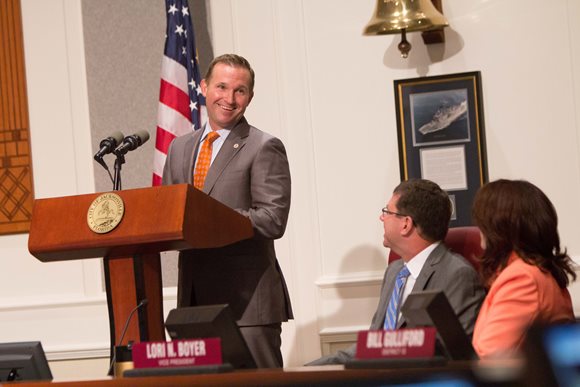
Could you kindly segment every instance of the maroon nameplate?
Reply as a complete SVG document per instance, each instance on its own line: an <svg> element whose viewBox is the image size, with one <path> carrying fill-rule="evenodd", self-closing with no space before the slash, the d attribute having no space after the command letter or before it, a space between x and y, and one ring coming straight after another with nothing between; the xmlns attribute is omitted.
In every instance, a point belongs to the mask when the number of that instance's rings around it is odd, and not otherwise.
<svg viewBox="0 0 580 387"><path fill-rule="evenodd" d="M220 338L208 338L202 339L175 340L166 342L142 342L134 344L132 350L132 357L134 368L176 367L203 365L211 365L222 364L221 342Z"/></svg>
<svg viewBox="0 0 580 387"><path fill-rule="evenodd" d="M436 329L432 327L423 328L401 329L389 331L362 331L358 333L356 353L356 358L362 359L383 358L426 358L434 356L434 352L436 333Z"/></svg>

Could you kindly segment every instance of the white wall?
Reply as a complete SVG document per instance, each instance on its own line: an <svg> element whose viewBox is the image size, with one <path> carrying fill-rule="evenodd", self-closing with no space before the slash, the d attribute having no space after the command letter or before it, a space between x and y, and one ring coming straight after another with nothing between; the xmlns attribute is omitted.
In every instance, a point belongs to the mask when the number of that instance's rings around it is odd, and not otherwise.
<svg viewBox="0 0 580 387"><path fill-rule="evenodd" d="M278 249L284 271L288 277L297 320L286 328L286 360L292 364L300 364L316 356L319 343L317 334L334 335L368 327L377 301L380 278L384 270L386 253L382 247L382 230L377 216L399 180L399 173L393 80L469 71L481 71L490 180L502 177L528 179L542 188L553 201L560 215L562 240L574 257L580 253L580 242L576 237L576 223L580 213L578 201L580 190L578 150L580 62L580 31L573 15L580 15L577 1L553 1L548 9L542 1L445 0L444 11L449 20L445 45L426 47L417 33L409 36L413 48L407 60L401 59L397 50L398 36L364 37L361 32L374 10L375 0L321 0L313 1L263 0L213 0L209 3L215 55L233 50L247 57L257 72L256 95L247 113L250 122L281 137L288 148L293 180L293 201L289 228ZM580 312L580 291L574 298L576 310Z"/></svg>
<svg viewBox="0 0 580 387"><path fill-rule="evenodd" d="M560 216L560 236L572 256L580 257L580 241L576 236L576 223L580 215L579 131L580 127L580 28L575 19L580 13L580 4L574 0L554 0L548 8L540 0L445 0L443 6L450 23L445 44L426 48L417 33L409 36L413 48L407 61L397 56L398 36L365 37L360 34L374 10L375 0L211 0L208 5L215 55L231 51L247 56L257 73L256 95L246 115L251 123L282 138L288 148L293 180L293 199L290 222L286 235L277 245L280 261L288 281L296 317L294 321L284 325L284 353L287 366L299 365L320 355L319 333L346 333L367 327L375 308L385 257L379 213L399 179L393 79L481 70L490 178L526 178L541 187L552 199ZM22 0L35 191L37 198L88 193L94 190L80 3L72 0ZM27 253L27 234L0 237L4 275L0 285L0 342L41 339L50 359L74 359L106 356L109 342L105 297L102 290L100 260L41 264ZM580 313L580 288L573 287L575 310ZM167 295L166 310L174 303L174 294Z"/></svg>

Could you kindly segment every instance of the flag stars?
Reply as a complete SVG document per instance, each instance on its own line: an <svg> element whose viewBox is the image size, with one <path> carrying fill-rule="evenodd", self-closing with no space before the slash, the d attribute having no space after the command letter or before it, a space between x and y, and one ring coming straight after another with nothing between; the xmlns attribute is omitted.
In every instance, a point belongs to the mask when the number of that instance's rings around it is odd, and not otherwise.
<svg viewBox="0 0 580 387"><path fill-rule="evenodd" d="M180 35L184 34L185 31L184 30L182 25L177 25L176 28L175 33Z"/></svg>
<svg viewBox="0 0 580 387"><path fill-rule="evenodd" d="M197 110L197 106L198 102L193 102L195 101L190 100L190 102L189 106L191 111L196 110Z"/></svg>
<svg viewBox="0 0 580 387"><path fill-rule="evenodd" d="M168 12L169 14L174 15L177 11L178 13L178 10L176 6L174 5L176 4L172 4L169 9Z"/></svg>
<svg viewBox="0 0 580 387"><path fill-rule="evenodd" d="M183 16L189 15L188 7L183 6L181 11Z"/></svg>
<svg viewBox="0 0 580 387"><path fill-rule="evenodd" d="M186 55L187 51L187 50L185 46L183 46L182 49L182 55Z"/></svg>
<svg viewBox="0 0 580 387"><path fill-rule="evenodd" d="M192 78L190 82L188 83L190 87L190 88L194 89L197 85L194 79Z"/></svg>
<svg viewBox="0 0 580 387"><path fill-rule="evenodd" d="M197 94L199 95L203 94L202 93L200 85L197 85L196 90Z"/></svg>

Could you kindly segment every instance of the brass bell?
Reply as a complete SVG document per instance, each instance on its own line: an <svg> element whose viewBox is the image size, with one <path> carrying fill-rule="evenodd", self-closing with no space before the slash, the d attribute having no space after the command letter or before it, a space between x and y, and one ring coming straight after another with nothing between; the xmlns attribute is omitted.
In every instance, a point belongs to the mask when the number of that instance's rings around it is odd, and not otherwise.
<svg viewBox="0 0 580 387"><path fill-rule="evenodd" d="M406 58L411 47L410 43L406 39L406 32L427 31L444 27L449 25L446 18L436 9L431 0L377 0L374 16L371 19L365 28L363 34L366 35L378 35L402 33L402 40L399 46L403 58Z"/></svg>

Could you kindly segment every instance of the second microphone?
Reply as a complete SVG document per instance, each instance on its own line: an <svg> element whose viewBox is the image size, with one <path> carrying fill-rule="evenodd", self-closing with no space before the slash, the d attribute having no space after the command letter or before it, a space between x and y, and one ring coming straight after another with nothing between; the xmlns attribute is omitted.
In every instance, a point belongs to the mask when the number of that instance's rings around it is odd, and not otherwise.
<svg viewBox="0 0 580 387"><path fill-rule="evenodd" d="M147 131L139 131L134 134L125 137L123 141L113 152L118 156L124 155L130 151L134 150L145 143L151 137Z"/></svg>

